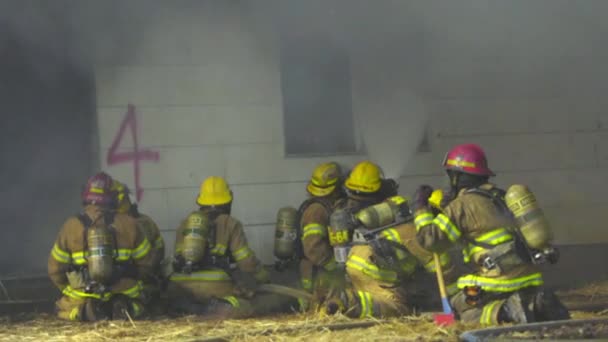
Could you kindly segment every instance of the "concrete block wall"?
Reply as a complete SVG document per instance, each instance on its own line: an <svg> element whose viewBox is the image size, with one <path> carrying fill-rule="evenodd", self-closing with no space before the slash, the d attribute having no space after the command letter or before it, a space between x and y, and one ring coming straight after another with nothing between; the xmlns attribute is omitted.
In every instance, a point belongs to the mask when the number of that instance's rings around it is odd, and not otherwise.
<svg viewBox="0 0 608 342"><path fill-rule="evenodd" d="M136 180L133 163L110 165L105 160L130 103L136 107L138 147L159 152L159 161L141 161L138 180L144 191L140 204L141 210L154 218L161 228L171 253L175 227L186 214L196 207L194 202L200 182L207 176L216 175L226 177L234 192L233 214L243 222L252 247L266 263L272 262L273 224L277 209L285 205L297 206L305 197L304 185L316 163L332 159L349 166L367 156L359 155L318 158L285 158L283 147L283 123L279 68L274 35L256 31L243 8L227 2L205 2L206 10L198 13L196 17L170 12L158 16L146 29L146 34L136 53L123 62L99 63L96 68L97 108L100 143L100 162L103 169L134 188ZM455 143L476 142L486 148L491 165L499 175L495 181L503 186L517 181L530 185L546 209L560 243L608 242L608 231L602 225L602 210L608 203L604 198L608 153L604 129L607 120L597 109L597 103L580 101L572 96L565 100L560 92L530 96L524 92L510 92L508 96L473 87L466 91L460 86L468 77L466 72L456 76L444 73L447 69L428 67L429 72L419 80L430 121L431 152L414 154L399 178L401 192L409 196L418 184L428 183L439 187L446 182L440 164L446 150ZM354 110L357 115L374 115L368 109L354 98ZM127 134L120 144L120 151L133 151L131 138ZM358 71L355 66L352 74L356 80ZM385 64L387 70L399 65Z"/></svg>

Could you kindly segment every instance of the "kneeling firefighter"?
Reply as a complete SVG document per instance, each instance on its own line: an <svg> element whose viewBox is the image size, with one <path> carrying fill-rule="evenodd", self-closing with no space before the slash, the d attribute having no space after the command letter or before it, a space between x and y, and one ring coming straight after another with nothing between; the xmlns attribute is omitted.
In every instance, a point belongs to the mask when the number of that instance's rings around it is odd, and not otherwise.
<svg viewBox="0 0 608 342"><path fill-rule="evenodd" d="M344 193L342 189L342 172L340 167L335 161L319 164L314 170L306 188L309 198L303 202L297 210L290 207L281 208L277 216L277 230L275 236L275 255L279 260L279 265L290 260L299 260L299 266L301 287L310 293L315 292L327 291L327 288L323 289L329 279L335 278L336 262L333 256L333 251L329 241L327 229L330 215L338 201L344 198ZM308 309L309 305L307 301L300 299L300 308L303 312Z"/></svg>
<svg viewBox="0 0 608 342"><path fill-rule="evenodd" d="M351 317L387 317L411 314L414 309L429 303L433 292L426 291L423 281L426 273L435 274L435 267L433 254L421 247L416 238L416 229L413 223L413 217L406 199L401 196L393 196L380 203L361 210L352 215L345 211L336 211L332 216L332 226L348 227L340 230L353 232L352 242L346 261L346 272L352 286L327 302L326 309L328 313L340 311ZM456 268L452 265L448 253L443 253L440 258L444 277L450 283L457 279ZM453 292L457 290L455 282L449 289Z"/></svg>
<svg viewBox="0 0 608 342"><path fill-rule="evenodd" d="M556 263L558 254L552 246L550 228L533 194L524 185L512 185L506 192L487 181L495 174L488 168L485 152L476 144L465 144L454 147L446 156L443 163L450 181L450 191L443 194L443 212L435 216L431 212L428 199L434 189L427 185L419 187L414 197L415 224L418 231L417 238L422 246L433 251L442 252L455 243L462 243L464 259L477 271L459 278L457 282L460 291L449 300L460 320L478 322L482 324L494 324L506 322L525 323L569 318L569 313L552 292L543 287L543 277L538 265L547 262Z"/></svg>
<svg viewBox="0 0 608 342"><path fill-rule="evenodd" d="M199 195L196 201L200 209L191 213L180 225L177 229L175 248L175 260L173 264L173 272L169 279L168 294L172 311L178 313L201 314L223 317L241 318L283 310L287 305L284 298L272 295L255 294L250 288L237 285L231 274L231 264L235 263L242 272L253 276L257 284L269 282L269 274L249 246L241 222L230 215L233 196L225 180L220 177L209 177L202 182Z"/></svg>
<svg viewBox="0 0 608 342"><path fill-rule="evenodd" d="M328 285L319 288L329 288L331 291L315 291L315 300L320 304L346 288L348 280L345 271L347 257L352 241L352 226L340 224L339 218L343 215L349 216L362 209L381 202L389 197L397 195L398 184L392 179L385 179L382 171L378 165L369 161L361 161L353 167L344 183L343 189L346 193L346 198L338 200L330 217L327 231L329 243L333 250L333 258L337 269L331 273L332 277L327 279L320 279Z"/></svg>
<svg viewBox="0 0 608 342"><path fill-rule="evenodd" d="M164 240L156 223L148 216L140 212L137 205L131 198L131 194L129 188L124 184L118 181L114 180L113 185L113 190L117 195L117 213L128 215L136 220L137 226L146 237L151 244L150 252L152 261L152 270L147 279L143 279L144 289L146 304L157 301L160 296L161 289L163 281L161 271L161 262L164 257L165 249Z"/></svg>
<svg viewBox="0 0 608 342"><path fill-rule="evenodd" d="M144 308L142 302L143 296L141 279L146 279L151 272L152 264L151 245L145 236L137 228L135 220L127 215L116 213L116 194L111 190L113 179L103 172L89 178L81 194L82 201L84 208L83 213L69 218L63 225L57 237L48 259L48 273L51 280L62 292L63 296L56 303L59 318L75 321L94 321L102 319L119 319L136 318L142 315Z"/></svg>

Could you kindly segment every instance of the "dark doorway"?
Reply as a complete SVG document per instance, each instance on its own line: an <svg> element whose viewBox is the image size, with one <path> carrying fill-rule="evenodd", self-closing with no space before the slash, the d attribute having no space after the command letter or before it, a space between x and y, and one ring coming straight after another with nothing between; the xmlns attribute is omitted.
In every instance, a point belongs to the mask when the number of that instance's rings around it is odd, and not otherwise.
<svg viewBox="0 0 608 342"><path fill-rule="evenodd" d="M91 69L71 62L69 56L70 46L58 39L52 52L12 34L9 28L0 31L0 237L0 274L37 272L46 270L47 258L60 227L66 218L79 210L79 192L97 159L94 149L95 135L95 111L93 78Z"/></svg>

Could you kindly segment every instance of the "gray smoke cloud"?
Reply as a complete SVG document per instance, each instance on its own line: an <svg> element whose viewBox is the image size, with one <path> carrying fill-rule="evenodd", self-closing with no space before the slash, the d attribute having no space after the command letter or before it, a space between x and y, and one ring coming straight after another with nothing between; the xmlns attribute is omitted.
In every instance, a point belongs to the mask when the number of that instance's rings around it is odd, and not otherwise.
<svg viewBox="0 0 608 342"><path fill-rule="evenodd" d="M605 88L607 48L604 43L608 28L605 18L608 0L521 0L499 1L475 0L447 1L355 0L245 0L229 3L244 12L259 36L275 36L274 43L284 34L320 34L348 52L352 66L353 109L362 142L370 158L382 166L389 177L397 177L411 161L429 120L433 119L434 101L448 97L490 97L499 93L503 98L556 96L563 94L573 97L602 96ZM2 260L10 260L2 269L15 270L16 254L28 260L22 264L29 268L42 268L51 243L62 220L77 210L79 186L95 168L94 128L95 96L93 69L95 64L165 63L161 56L168 51L156 51L150 43L146 51L138 50L143 43L160 39L175 39L176 47L173 57L180 59L179 39L164 34L165 26L186 32L190 29L179 25L185 18L196 19L210 1L120 1L17 0L0 2L0 106L2 110L1 149L2 199L0 203L3 241L14 241L15 231L27 243L26 249L5 243L0 248ZM279 52L265 37L259 41L274 55ZM62 137L78 136L83 145ZM219 21L223 11L217 11Z"/></svg>

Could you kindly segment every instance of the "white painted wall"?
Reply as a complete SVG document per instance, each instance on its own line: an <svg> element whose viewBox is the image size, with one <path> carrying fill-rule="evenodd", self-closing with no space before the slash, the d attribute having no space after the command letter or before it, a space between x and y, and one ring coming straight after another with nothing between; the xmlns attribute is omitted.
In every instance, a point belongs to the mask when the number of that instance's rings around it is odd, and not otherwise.
<svg viewBox="0 0 608 342"><path fill-rule="evenodd" d="M297 206L305 197L304 185L314 165L331 158L284 158L280 79L274 35L255 26L245 9L228 2L209 2L205 11L198 11L195 16L171 10L158 13L142 25L146 25L144 39L138 38L137 52L122 62L109 64L100 61L96 67L97 101L101 167L116 178L134 187L133 164L108 166L106 156L130 102L137 107L139 146L160 152L160 162L142 162L140 180L145 192L140 203L141 210L155 218L170 246L174 240L173 231L183 217L194 208L199 183L207 176L216 175L226 177L236 195L232 213L244 223L252 247L265 262L271 262L273 223L277 209L284 205ZM479 62L511 81L504 97L495 83L478 86L467 81L480 69L454 69L439 59L413 79L414 87L426 104L431 126L432 152L417 154L409 161L400 179L402 193L411 194L419 183L428 183L439 186L445 182L440 166L445 151L453 144L471 141L481 144L487 151L491 165L499 175L496 180L502 186L516 181L529 184L536 193L553 223L559 243L608 242L608 232L601 223L602 208L608 203L604 198L608 150L605 137L606 116L599 112L597 103L579 101L575 96L564 100L563 93L569 89L538 95L520 89L524 84L512 72L528 73L534 70L508 70L489 56ZM365 81L369 71L364 68L373 56L362 57L363 63L353 63L354 108L356 116L374 115L374 106L369 106L365 94L379 83L386 85L411 83L396 71L402 67L399 61L377 63L387 76L373 84ZM365 156L340 156L333 159L350 166ZM391 97L393 109L401 105L398 98ZM124 151L130 151L129 138L121 146ZM382 101L382 95L376 95L373 101ZM352 59L358 58L355 48Z"/></svg>

